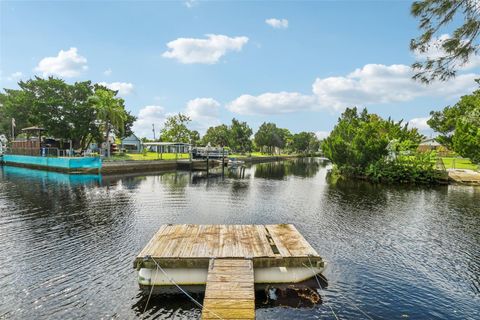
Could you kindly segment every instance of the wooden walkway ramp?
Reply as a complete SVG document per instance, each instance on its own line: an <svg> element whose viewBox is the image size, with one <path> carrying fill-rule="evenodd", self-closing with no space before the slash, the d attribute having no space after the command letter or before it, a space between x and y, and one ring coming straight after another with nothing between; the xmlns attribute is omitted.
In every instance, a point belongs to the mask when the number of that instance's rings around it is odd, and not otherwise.
<svg viewBox="0 0 480 320"><path fill-rule="evenodd" d="M253 262L249 259L210 259L205 295L202 314L202 319L255 319L255 302L254 279Z"/></svg>

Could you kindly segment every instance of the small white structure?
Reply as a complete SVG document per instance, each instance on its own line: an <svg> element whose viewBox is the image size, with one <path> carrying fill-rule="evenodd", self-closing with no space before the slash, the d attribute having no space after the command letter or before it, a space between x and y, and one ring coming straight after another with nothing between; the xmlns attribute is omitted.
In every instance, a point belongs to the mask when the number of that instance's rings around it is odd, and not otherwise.
<svg viewBox="0 0 480 320"><path fill-rule="evenodd" d="M132 135L125 137L121 139L121 145L120 149L123 150L127 152L141 152L143 148L141 140L134 134L130 134Z"/></svg>
<svg viewBox="0 0 480 320"><path fill-rule="evenodd" d="M421 142L418 147L418 151L423 152L427 151L436 150L440 147L443 146L438 142L437 142L435 138L428 138L430 139L426 139Z"/></svg>

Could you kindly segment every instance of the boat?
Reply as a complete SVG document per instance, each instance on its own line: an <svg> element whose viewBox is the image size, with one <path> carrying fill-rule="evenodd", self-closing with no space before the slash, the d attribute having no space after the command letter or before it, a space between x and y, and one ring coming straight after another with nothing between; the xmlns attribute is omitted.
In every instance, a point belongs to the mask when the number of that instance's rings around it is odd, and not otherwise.
<svg viewBox="0 0 480 320"><path fill-rule="evenodd" d="M234 168L239 167L245 165L245 161L239 160L235 158L230 158L228 161L228 166Z"/></svg>

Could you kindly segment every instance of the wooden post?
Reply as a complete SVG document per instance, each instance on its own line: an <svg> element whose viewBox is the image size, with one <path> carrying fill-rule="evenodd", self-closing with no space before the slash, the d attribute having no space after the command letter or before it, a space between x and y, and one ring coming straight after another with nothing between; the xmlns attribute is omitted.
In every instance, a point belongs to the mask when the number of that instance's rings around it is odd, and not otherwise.
<svg viewBox="0 0 480 320"><path fill-rule="evenodd" d="M224 176L225 164L225 151L223 146L222 148L222 177Z"/></svg>
<svg viewBox="0 0 480 320"><path fill-rule="evenodd" d="M193 167L193 163L192 159L193 157L192 152L192 148L190 145L189 152L189 157L190 171L192 171Z"/></svg>
<svg viewBox="0 0 480 320"><path fill-rule="evenodd" d="M206 168L207 176L208 178L209 170L209 149L207 146L206 151Z"/></svg>

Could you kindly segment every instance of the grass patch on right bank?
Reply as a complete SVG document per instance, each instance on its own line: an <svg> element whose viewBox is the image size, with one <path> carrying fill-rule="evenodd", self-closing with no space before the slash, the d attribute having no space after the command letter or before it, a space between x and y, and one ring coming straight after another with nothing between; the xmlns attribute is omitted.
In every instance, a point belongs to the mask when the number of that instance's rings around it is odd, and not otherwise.
<svg viewBox="0 0 480 320"><path fill-rule="evenodd" d="M450 157L441 157L441 158L446 169L463 169L478 170L479 166L471 162L470 159L466 158Z"/></svg>
<svg viewBox="0 0 480 320"><path fill-rule="evenodd" d="M284 154L286 153L278 154L271 154L259 152L253 152L251 153L240 154L236 153L230 154L227 156L230 158L239 158L258 157L276 157L289 156L293 156L293 154Z"/></svg>

